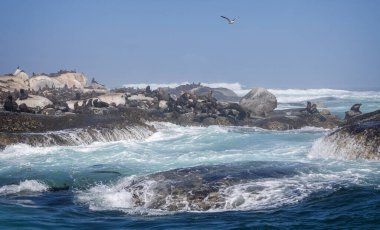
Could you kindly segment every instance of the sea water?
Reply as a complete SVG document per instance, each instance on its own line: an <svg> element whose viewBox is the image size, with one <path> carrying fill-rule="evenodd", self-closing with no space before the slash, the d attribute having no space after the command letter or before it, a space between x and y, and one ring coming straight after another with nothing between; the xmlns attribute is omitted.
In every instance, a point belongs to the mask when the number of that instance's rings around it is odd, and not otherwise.
<svg viewBox="0 0 380 230"><path fill-rule="evenodd" d="M0 153L0 228L55 229L73 228L80 229L182 229L235 229L254 228L327 229L375 229L380 227L380 162L361 160L345 160L343 156L324 155L318 150L324 147L320 139L331 130L310 127L287 131L272 131L251 127L183 127L167 123L153 123L158 132L143 140L129 140L114 142L98 142L87 145L73 146L32 147L22 144L10 146ZM362 112L369 112L380 108L380 91L351 91L326 89L318 90L294 90L271 90L277 97L280 109L305 106L307 100L327 108L340 117L355 103L362 103ZM223 198L223 204L203 210L197 210L188 203L192 190L190 186L179 199L170 194L162 198L164 202L155 206L151 203L161 195L158 191L163 184L178 185L169 179L148 176L156 173L168 172L174 177L185 170L189 175L193 172L207 173L215 169L215 178L199 180L205 185L219 176L227 178L236 177L233 184L217 187L217 194ZM136 193L141 202L136 204ZM212 171L205 176L214 176Z"/></svg>

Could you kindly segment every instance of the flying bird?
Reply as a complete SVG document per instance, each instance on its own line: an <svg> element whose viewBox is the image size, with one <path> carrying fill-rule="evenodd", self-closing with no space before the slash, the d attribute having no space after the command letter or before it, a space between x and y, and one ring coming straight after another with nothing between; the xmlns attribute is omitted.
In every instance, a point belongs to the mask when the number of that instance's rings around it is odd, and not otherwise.
<svg viewBox="0 0 380 230"><path fill-rule="evenodd" d="M229 24L234 24L237 18L232 19L232 20L227 17L223 16L220 16L223 18L227 20Z"/></svg>

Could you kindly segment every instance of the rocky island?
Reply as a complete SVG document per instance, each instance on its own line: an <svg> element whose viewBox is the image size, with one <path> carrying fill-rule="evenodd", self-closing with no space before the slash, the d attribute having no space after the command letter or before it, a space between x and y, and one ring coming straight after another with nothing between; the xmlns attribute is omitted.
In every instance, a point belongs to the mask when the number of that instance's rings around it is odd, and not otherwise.
<svg viewBox="0 0 380 230"><path fill-rule="evenodd" d="M35 146L88 144L95 141L109 141L144 138L152 134L156 130L148 122L160 121L173 123L184 126L208 126L213 125L258 127L271 130L284 130L297 129L308 126L332 129L341 126L339 130L332 133L327 139L331 140L337 132L345 132L348 136L356 135L358 129L366 132L364 140L379 134L377 117L364 115L368 121L366 124L360 123L359 128L346 128L347 124L356 125L355 121L361 117L358 105L353 106L346 114L346 120L342 120L325 109L319 111L316 105L309 102L302 108L277 110L277 98L267 90L261 87L255 88L241 98L232 91L225 88L212 88L193 83L172 88L160 88L152 90L148 85L145 89L125 88L118 88L110 90L93 79L89 81L83 73L63 70L50 74L34 74L30 77L18 67L14 73L0 76L0 104L4 106L0 111L0 145L4 146L17 143L24 143ZM378 154L378 139L374 139L377 145L371 145ZM364 141L361 145L369 145L368 141Z"/></svg>

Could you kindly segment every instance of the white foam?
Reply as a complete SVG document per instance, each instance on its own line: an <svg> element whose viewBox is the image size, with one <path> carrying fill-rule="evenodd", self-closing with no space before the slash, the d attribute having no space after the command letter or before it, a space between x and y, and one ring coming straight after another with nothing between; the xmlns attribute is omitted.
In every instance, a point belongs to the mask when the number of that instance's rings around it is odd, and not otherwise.
<svg viewBox="0 0 380 230"><path fill-rule="evenodd" d="M374 91L352 91L332 89L267 89L276 96L278 103L297 103L301 102L310 101L322 98L350 99L361 99L377 101L380 100L380 92Z"/></svg>
<svg viewBox="0 0 380 230"><path fill-rule="evenodd" d="M144 83L128 84L124 84L123 87L127 88L144 89L148 86L150 86L151 90L154 90L160 88L167 88L165 87L175 88L181 85L191 84L188 82L183 82L181 83Z"/></svg>
<svg viewBox="0 0 380 230"><path fill-rule="evenodd" d="M287 205L292 205L302 201L311 195L320 192L329 193L343 187L349 186L354 183L361 183L360 176L350 171L345 171L338 173L317 173L303 174L288 178L275 178L263 179L221 188L217 193L217 200L207 197L202 201L207 206L212 207L206 212L215 212L235 210L262 210L275 208ZM79 203L87 205L93 211L116 210L132 214L141 213L150 214L154 215L158 213L164 214L169 212L172 207L177 207L179 212L188 211L193 211L196 204L190 204L188 199L191 195L191 191L176 195L168 194L164 197L160 194L156 194L157 188L161 182L152 180L146 180L134 182L135 177L127 177L112 185L97 185L85 191L78 191L76 198ZM152 206L158 206L158 209L151 209Z"/></svg>
<svg viewBox="0 0 380 230"><path fill-rule="evenodd" d="M44 192L48 190L49 188L45 183L37 181L38 180L24 180L26 181L22 181L18 184L12 185L7 185L0 187L0 195L10 195L20 193L28 193L32 192L33 193L40 192Z"/></svg>
<svg viewBox="0 0 380 230"><path fill-rule="evenodd" d="M351 160L360 159L366 159L379 160L379 156L372 154L368 154L368 152L365 140L353 137L347 134L335 134L332 136L325 136L315 140L307 156L311 159L316 159L320 158L325 159Z"/></svg>
<svg viewBox="0 0 380 230"><path fill-rule="evenodd" d="M201 85L206 86L212 88L225 88L229 89L233 91L239 96L243 96L247 94L251 89L249 89L240 84L241 83L235 82L237 83L201 83Z"/></svg>

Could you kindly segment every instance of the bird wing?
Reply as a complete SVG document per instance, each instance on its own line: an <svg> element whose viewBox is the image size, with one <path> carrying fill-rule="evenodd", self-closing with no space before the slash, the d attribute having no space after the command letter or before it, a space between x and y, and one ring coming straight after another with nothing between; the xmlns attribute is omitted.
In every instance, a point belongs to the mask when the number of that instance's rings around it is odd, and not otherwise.
<svg viewBox="0 0 380 230"><path fill-rule="evenodd" d="M228 17L222 16L221 17L229 21L230 23L231 21Z"/></svg>

